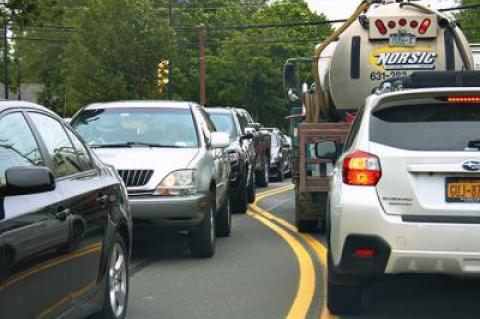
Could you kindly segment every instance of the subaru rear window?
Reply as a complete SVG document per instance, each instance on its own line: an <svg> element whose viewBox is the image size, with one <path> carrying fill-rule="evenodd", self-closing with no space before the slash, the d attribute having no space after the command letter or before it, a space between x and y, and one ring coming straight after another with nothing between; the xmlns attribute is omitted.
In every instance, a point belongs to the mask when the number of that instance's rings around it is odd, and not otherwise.
<svg viewBox="0 0 480 319"><path fill-rule="evenodd" d="M386 108L373 112L370 121L370 141L396 148L415 151L479 151L475 146L474 150L468 146L474 144L480 145L480 104L433 103L435 104L405 105Z"/></svg>

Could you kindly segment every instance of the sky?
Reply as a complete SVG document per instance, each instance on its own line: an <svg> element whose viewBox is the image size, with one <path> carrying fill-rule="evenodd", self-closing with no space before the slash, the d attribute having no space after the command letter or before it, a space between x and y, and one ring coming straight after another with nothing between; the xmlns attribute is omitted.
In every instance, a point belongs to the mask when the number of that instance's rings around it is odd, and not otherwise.
<svg viewBox="0 0 480 319"><path fill-rule="evenodd" d="M331 20L347 18L355 9L362 0L307 0L310 7L317 12L323 12ZM447 8L456 6L456 0L424 0L420 2L424 4L429 4L436 8Z"/></svg>

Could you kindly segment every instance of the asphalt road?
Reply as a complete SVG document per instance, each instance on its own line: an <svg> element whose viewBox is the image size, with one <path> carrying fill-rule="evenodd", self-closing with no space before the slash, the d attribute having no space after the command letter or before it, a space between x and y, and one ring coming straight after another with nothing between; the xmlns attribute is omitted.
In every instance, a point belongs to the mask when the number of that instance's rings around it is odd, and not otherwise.
<svg viewBox="0 0 480 319"><path fill-rule="evenodd" d="M296 233L294 225L294 204L293 191L288 189L289 183L274 183L267 189L260 189L257 203L251 206L248 215L234 215L231 237L217 240L217 254L211 259L195 259L189 256L187 236L154 229L135 229L130 298L127 318L178 318L182 319L195 318L293 318L335 318L326 311L324 290L325 262L324 237L319 233L309 236ZM448 278L399 276L368 284L365 290L363 300L365 310L361 315L350 318L480 318L480 280L461 280ZM438 240L449 240L440 236ZM276 188L284 188L276 193Z"/></svg>

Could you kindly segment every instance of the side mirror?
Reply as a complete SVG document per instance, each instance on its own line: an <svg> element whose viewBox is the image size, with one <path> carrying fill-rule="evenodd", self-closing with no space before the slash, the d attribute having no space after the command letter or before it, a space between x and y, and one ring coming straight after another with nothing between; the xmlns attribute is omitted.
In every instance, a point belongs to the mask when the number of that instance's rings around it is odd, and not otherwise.
<svg viewBox="0 0 480 319"><path fill-rule="evenodd" d="M229 146L230 144L230 138L228 134L227 133L219 132L212 132L211 135L211 146L214 148L224 148Z"/></svg>
<svg viewBox="0 0 480 319"><path fill-rule="evenodd" d="M252 139L256 132L258 131L253 127L251 127L247 126L244 131L244 134L247 135L252 135Z"/></svg>
<svg viewBox="0 0 480 319"><path fill-rule="evenodd" d="M283 69L283 84L285 91L287 91L292 90L297 88L297 82L296 67L294 63L290 62L286 62Z"/></svg>
<svg viewBox="0 0 480 319"><path fill-rule="evenodd" d="M55 183L53 175L48 167L13 167L8 169L5 171L6 185L3 192L6 196L28 195L51 191L55 189Z"/></svg>
<svg viewBox="0 0 480 319"><path fill-rule="evenodd" d="M322 159L329 159L333 161L334 163L337 159L337 146L336 142L332 141L321 141L316 143L315 148L315 154L317 158Z"/></svg>
<svg viewBox="0 0 480 319"><path fill-rule="evenodd" d="M250 140L254 138L254 134L252 133L246 133L248 134L244 134L241 138L243 140Z"/></svg>

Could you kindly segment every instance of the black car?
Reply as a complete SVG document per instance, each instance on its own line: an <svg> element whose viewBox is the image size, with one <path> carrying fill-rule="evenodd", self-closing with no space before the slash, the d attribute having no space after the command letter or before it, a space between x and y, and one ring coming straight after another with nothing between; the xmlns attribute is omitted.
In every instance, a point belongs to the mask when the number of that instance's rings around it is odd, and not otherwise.
<svg viewBox="0 0 480 319"><path fill-rule="evenodd" d="M271 147L270 168L270 172L269 174L270 178L275 179L278 181L283 181L285 177L292 173L292 153L290 144L287 138L280 129L276 128L265 128L261 130L268 131L271 135Z"/></svg>
<svg viewBox="0 0 480 319"><path fill-rule="evenodd" d="M0 318L5 319L75 317L84 317L97 312L101 318L121 318L125 316L128 298L129 258L131 253L132 223L125 187L116 172L110 167L104 165L93 155L74 131L60 117L43 107L26 102L0 101Z"/></svg>
<svg viewBox="0 0 480 319"><path fill-rule="evenodd" d="M255 151L253 143L253 134L245 132L242 128L239 119L240 116L236 110L231 108L207 108L206 110L209 114L212 121L218 131L228 133L230 137L231 142L227 150L231 168L229 186L230 201L232 206L233 213L244 213L247 211L248 203L254 203L256 195L256 190L254 169L255 161Z"/></svg>

